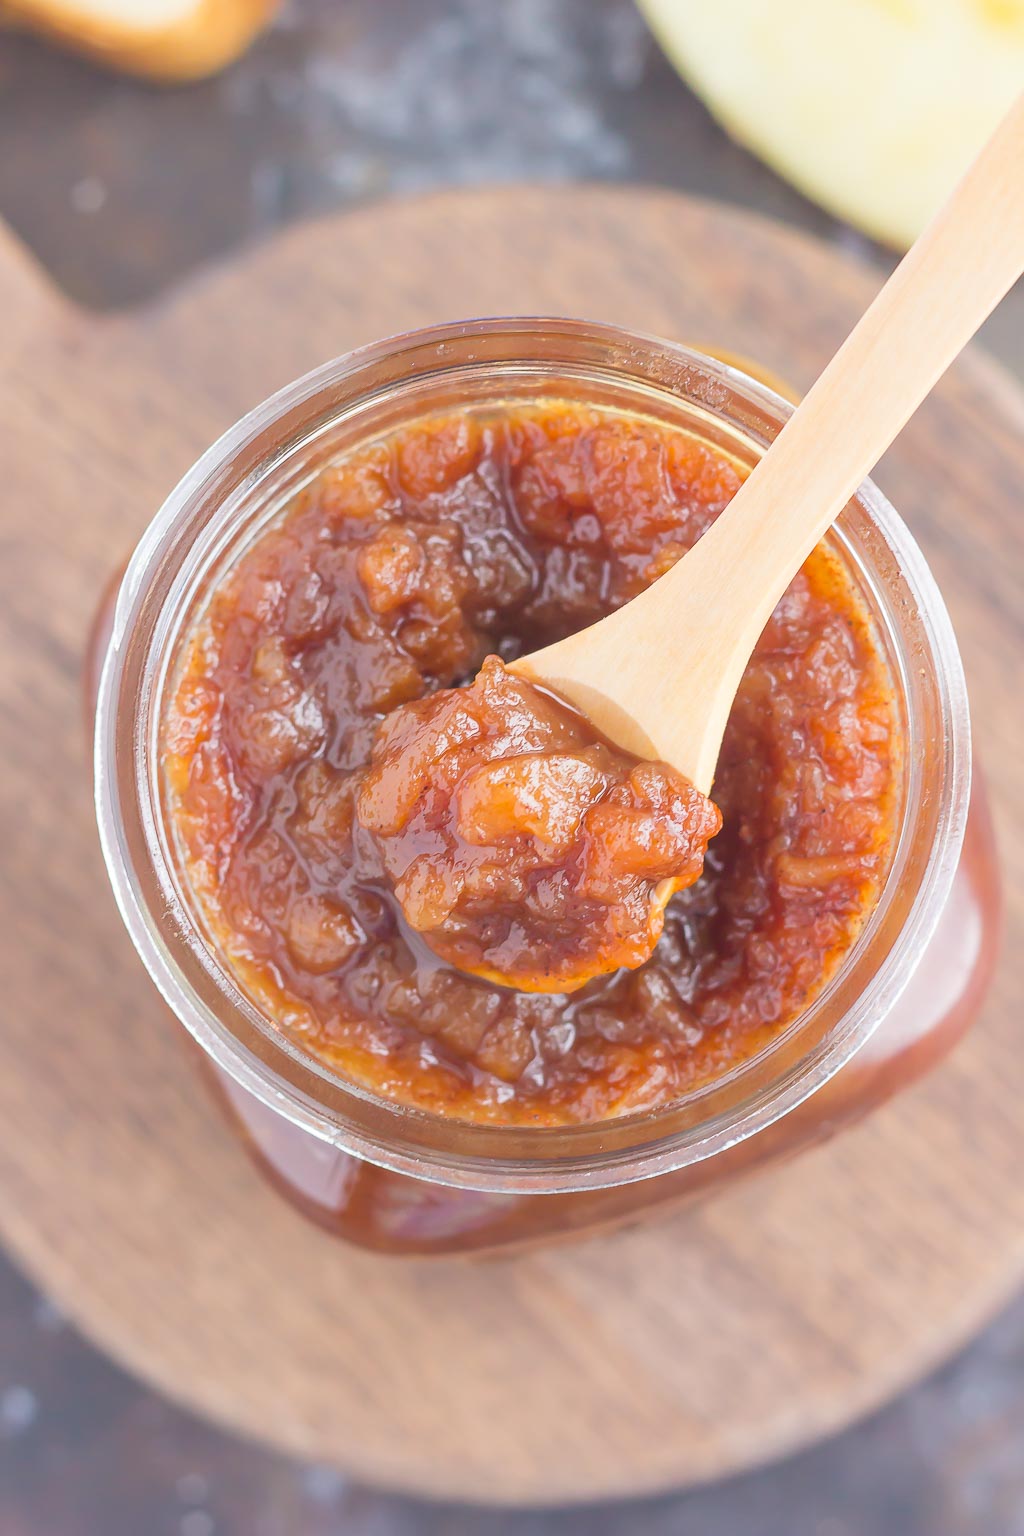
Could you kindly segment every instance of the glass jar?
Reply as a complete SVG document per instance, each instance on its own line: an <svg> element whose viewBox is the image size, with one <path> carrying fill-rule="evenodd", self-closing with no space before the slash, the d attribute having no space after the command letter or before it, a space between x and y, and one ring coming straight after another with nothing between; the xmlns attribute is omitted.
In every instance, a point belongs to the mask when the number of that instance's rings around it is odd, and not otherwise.
<svg viewBox="0 0 1024 1536"><path fill-rule="evenodd" d="M892 866L877 908L821 996L760 1054L668 1109L591 1125L535 1130L462 1123L388 1103L335 1075L277 1030L240 991L205 941L167 830L157 744L162 701L181 638L226 567L298 490L348 447L429 411L465 404L558 397L636 411L692 432L746 464L755 463L793 408L770 389L722 362L670 343L608 327L560 320L485 320L413 333L365 348L315 371L256 408L207 452L175 489L143 537L97 634L96 650L105 650L96 708L95 795L104 855L122 916L156 985L191 1036L214 1095L267 1176L308 1214L348 1240L382 1251L430 1252L495 1248L622 1221L809 1146L867 1112L938 1061L973 1020L992 968L999 899L990 821L977 778L972 793L968 709L962 669L948 615L920 552L890 504L868 481L830 533L874 618L894 678L906 745L902 807Z"/></svg>

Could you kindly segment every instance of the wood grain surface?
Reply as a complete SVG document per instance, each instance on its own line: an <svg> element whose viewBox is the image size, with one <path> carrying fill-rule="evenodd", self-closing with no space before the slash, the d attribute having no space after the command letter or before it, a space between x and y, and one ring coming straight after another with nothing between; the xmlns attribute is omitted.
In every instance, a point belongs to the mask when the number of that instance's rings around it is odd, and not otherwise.
<svg viewBox="0 0 1024 1536"><path fill-rule="evenodd" d="M878 478L917 533L945 590L966 656L980 752L989 769L1009 886L1009 943L982 1024L941 1070L853 1133L705 1205L633 1231L501 1261L393 1260L353 1252L304 1222L264 1185L215 1117L121 928L104 879L92 818L77 676L96 595L173 483L211 438L265 394L326 357L385 333L433 321L502 312L582 314L749 355L805 388L879 285L876 275L805 238L737 212L643 189L504 189L375 207L295 232L148 311L100 321L60 303L9 240L0 238L0 424L3 665L0 669L0 943L5 981L0 1230L16 1256L95 1341L181 1402L281 1448L334 1462L364 1479L429 1494L526 1504L636 1493L711 1477L776 1455L846 1424L956 1348L1024 1278L1024 1059L1020 1031L1024 848L1020 811L1024 400L1006 376L977 353L958 364L886 458Z"/></svg>

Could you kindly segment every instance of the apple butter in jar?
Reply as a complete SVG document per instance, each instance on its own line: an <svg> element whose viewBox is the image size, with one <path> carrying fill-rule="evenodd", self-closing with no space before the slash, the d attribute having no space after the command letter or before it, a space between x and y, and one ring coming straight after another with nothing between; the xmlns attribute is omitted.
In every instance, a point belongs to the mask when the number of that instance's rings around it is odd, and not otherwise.
<svg viewBox="0 0 1024 1536"><path fill-rule="evenodd" d="M977 794L969 824L970 754L962 674L947 616L918 550L883 497L867 485L797 575L763 633L738 691L709 799L667 766L625 755L565 703L510 673L510 662L617 609L669 569L707 530L786 417L786 404L750 379L701 355L599 326L493 321L405 337L339 361L261 407L197 466L139 547L119 598L98 710L99 807L109 866L136 943L205 1055L217 1093L262 1165L304 1209L348 1239L391 1252L491 1248L628 1217L806 1145L866 1112L943 1053L971 1019L990 967L996 883L985 809ZM939 997L927 955L973 941Z"/></svg>

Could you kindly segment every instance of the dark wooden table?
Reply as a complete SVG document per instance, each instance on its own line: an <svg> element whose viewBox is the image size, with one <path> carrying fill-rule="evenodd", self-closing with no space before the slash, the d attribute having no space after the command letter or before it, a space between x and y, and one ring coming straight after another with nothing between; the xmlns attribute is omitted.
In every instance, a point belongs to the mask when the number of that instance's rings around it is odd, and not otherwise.
<svg viewBox="0 0 1024 1536"><path fill-rule="evenodd" d="M817 210L726 140L657 54L628 0L344 0L303 0L247 58L217 81L175 91L150 91L11 36L0 41L0 214L33 246L61 284L82 303L124 306L165 288L199 263L258 239L284 223L351 202L452 181L601 178L655 182L730 199L862 249L866 242ZM187 1416L126 1378L74 1335L51 1306L8 1268L0 1267L0 1531L5 1536L277 1536L412 1536L505 1536L659 1536L684 1531L716 1536L1012 1536L1024 1532L1024 1306L1019 1303L953 1365L857 1430L781 1466L718 1487L644 1505L526 1516L420 1506L353 1487L323 1468L301 1467L230 1439ZM1024 297L1017 293L988 329L988 345L1021 371L1024 336Z"/></svg>

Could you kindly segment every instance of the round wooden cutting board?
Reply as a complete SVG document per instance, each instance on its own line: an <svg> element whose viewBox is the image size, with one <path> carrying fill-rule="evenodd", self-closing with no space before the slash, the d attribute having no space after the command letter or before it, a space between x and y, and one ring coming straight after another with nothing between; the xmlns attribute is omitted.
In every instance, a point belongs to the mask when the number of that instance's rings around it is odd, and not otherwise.
<svg viewBox="0 0 1024 1536"><path fill-rule="evenodd" d="M1024 746L1021 610L1024 400L1010 380L978 353L961 361L903 435L878 476L919 537L946 592L967 658L980 752L989 769L1009 886L1011 935L981 1026L940 1071L855 1132L702 1206L639 1229L521 1256L483 1261L402 1261L354 1252L306 1223L262 1183L212 1111L121 928L102 870L92 816L77 674L92 610L103 584L197 451L262 396L325 358L383 334L439 320L502 312L581 314L748 355L805 388L879 285L880 275L803 237L734 211L645 190L499 188L371 208L296 231L144 312L98 319L67 308L9 238L0 239L0 497L3 664L0 668L0 941L4 986L0 1232L22 1264L103 1348L181 1403L282 1449L336 1463L359 1478L431 1495L524 1504L639 1494L743 1469L831 1432L888 1397L959 1346L1024 1279L1024 1040L1020 1025L1024 910L1020 775Z"/></svg>

